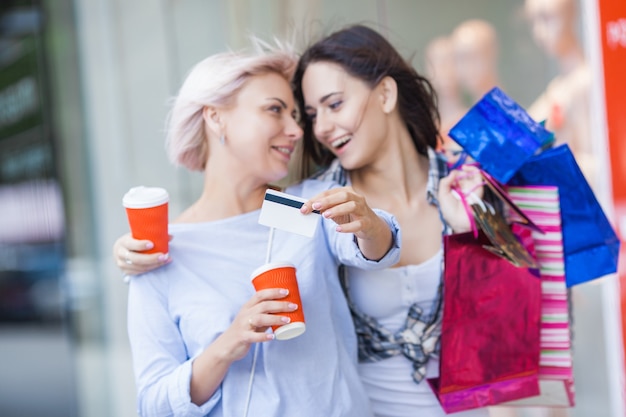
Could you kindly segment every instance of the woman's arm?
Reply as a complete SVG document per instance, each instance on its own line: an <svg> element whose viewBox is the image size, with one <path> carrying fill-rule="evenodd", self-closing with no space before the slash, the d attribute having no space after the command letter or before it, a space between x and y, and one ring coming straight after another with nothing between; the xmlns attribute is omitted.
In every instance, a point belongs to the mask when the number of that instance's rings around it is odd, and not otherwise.
<svg viewBox="0 0 626 417"><path fill-rule="evenodd" d="M285 325L289 318L269 313L291 312L300 307L289 303L277 300L284 297L289 293L286 289L266 289L257 292L252 297L241 309L229 328L204 350L193 362L190 389L191 402L198 405L208 401L220 385L232 363L241 359L247 355L252 344L270 341L274 339L273 333L265 333L270 326L277 325Z"/></svg>
<svg viewBox="0 0 626 417"><path fill-rule="evenodd" d="M286 290L280 288L263 290L255 293L241 308L231 324L195 358L189 358L186 345L175 318L170 316L167 281L171 279L171 274L153 274L132 280L130 284L128 306L128 331L139 398L138 399L139 412L141 416L204 416L218 403L221 396L220 386L231 365L248 354L251 344L273 340L273 333L264 333L269 326L285 324L285 317L274 313L289 312L301 307L279 300L286 296Z"/></svg>
<svg viewBox="0 0 626 417"><path fill-rule="evenodd" d="M368 205L364 197L357 193L350 187L340 187L321 192L302 206L301 211L304 215L314 210L319 210L323 217L333 220L337 224L336 231L342 233L350 233L354 235L358 246L362 254L366 259L376 261L381 260L397 243L394 233L396 232L392 226Z"/></svg>

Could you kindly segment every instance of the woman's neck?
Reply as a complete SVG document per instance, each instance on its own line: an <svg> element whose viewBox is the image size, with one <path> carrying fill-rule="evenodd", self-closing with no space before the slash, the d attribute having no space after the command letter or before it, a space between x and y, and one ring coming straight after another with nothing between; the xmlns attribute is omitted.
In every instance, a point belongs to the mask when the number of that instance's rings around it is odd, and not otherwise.
<svg viewBox="0 0 626 417"><path fill-rule="evenodd" d="M383 147L380 152L378 158L370 164L358 169L350 171L349 175L353 188L370 200L372 204L383 199L392 199L400 204L405 204L423 196L428 180L428 157L419 154L407 129L403 127L391 132L386 142L387 146Z"/></svg>
<svg viewBox="0 0 626 417"><path fill-rule="evenodd" d="M198 200L194 203L177 218L176 222L183 223L196 223L214 221L247 213L261 208L268 185L242 178L238 180L232 177L225 175L216 176L205 173L205 181L202 194Z"/></svg>

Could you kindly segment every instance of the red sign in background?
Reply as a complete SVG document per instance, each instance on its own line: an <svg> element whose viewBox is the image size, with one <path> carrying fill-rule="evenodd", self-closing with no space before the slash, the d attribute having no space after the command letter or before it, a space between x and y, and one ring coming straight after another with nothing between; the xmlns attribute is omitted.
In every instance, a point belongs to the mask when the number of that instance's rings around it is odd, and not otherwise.
<svg viewBox="0 0 626 417"><path fill-rule="evenodd" d="M616 228L620 234L621 246L618 274L620 283L622 326L622 346L626 348L626 237L624 231L626 227L626 0L598 0L604 74L609 159L611 164L612 194L614 206L614 219Z"/></svg>

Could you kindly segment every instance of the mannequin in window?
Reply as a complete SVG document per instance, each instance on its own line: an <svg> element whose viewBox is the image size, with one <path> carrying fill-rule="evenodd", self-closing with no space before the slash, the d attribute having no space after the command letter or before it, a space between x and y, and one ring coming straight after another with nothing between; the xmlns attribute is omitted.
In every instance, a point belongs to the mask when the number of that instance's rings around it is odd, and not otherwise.
<svg viewBox="0 0 626 417"><path fill-rule="evenodd" d="M467 112L468 108L463 102L455 64L454 47L450 37L442 36L431 40L427 46L425 56L425 73L432 84L437 94L439 111L441 120L440 133L442 140L441 149L450 162L455 162L458 157L458 153L462 148L447 135L450 130Z"/></svg>
<svg viewBox="0 0 626 417"><path fill-rule="evenodd" d="M499 85L498 66L498 43L496 31L491 24L483 20L472 19L463 22L456 27L452 33L451 38L453 43L458 77L460 85L466 98L466 103L469 107L482 98L482 96L494 87Z"/></svg>
<svg viewBox="0 0 626 417"><path fill-rule="evenodd" d="M554 132L557 144L568 143L581 169L592 186L595 178L595 165L592 151L590 117L590 103L591 73L585 58L584 52L577 35L577 7L576 0L525 0L525 11L530 23L535 41L548 55L556 60L558 65L558 74L550 81L545 90L528 109L529 114L537 121L546 120L546 128Z"/></svg>

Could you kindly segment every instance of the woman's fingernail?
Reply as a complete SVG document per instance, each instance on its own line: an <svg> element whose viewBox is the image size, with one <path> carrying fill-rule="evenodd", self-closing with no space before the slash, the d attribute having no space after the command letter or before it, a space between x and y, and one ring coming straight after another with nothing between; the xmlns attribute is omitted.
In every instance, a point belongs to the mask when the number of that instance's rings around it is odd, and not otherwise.
<svg viewBox="0 0 626 417"><path fill-rule="evenodd" d="M298 305L293 303L289 303L288 307L293 310L296 310L298 307Z"/></svg>
<svg viewBox="0 0 626 417"><path fill-rule="evenodd" d="M332 214L333 213L329 210L326 211L322 213L325 218L329 218Z"/></svg>
<svg viewBox="0 0 626 417"><path fill-rule="evenodd" d="M289 294L289 290L287 289L280 289L279 293L283 295L287 295Z"/></svg>
<svg viewBox="0 0 626 417"><path fill-rule="evenodd" d="M284 323L288 323L292 320L288 317L282 316L281 319L282 322Z"/></svg>
<svg viewBox="0 0 626 417"><path fill-rule="evenodd" d="M163 255L159 255L157 259L161 262L167 261L169 257L169 254L161 254Z"/></svg>
<svg viewBox="0 0 626 417"><path fill-rule="evenodd" d="M275 338L274 334L270 333L268 333L267 335L266 333L266 338L269 340L273 340Z"/></svg>
<svg viewBox="0 0 626 417"><path fill-rule="evenodd" d="M316 210L320 209L322 206L322 204L318 202L316 202L312 204L312 208Z"/></svg>
<svg viewBox="0 0 626 417"><path fill-rule="evenodd" d="M154 246L155 245L151 242L149 242L145 244L147 250L148 249L152 249Z"/></svg>

